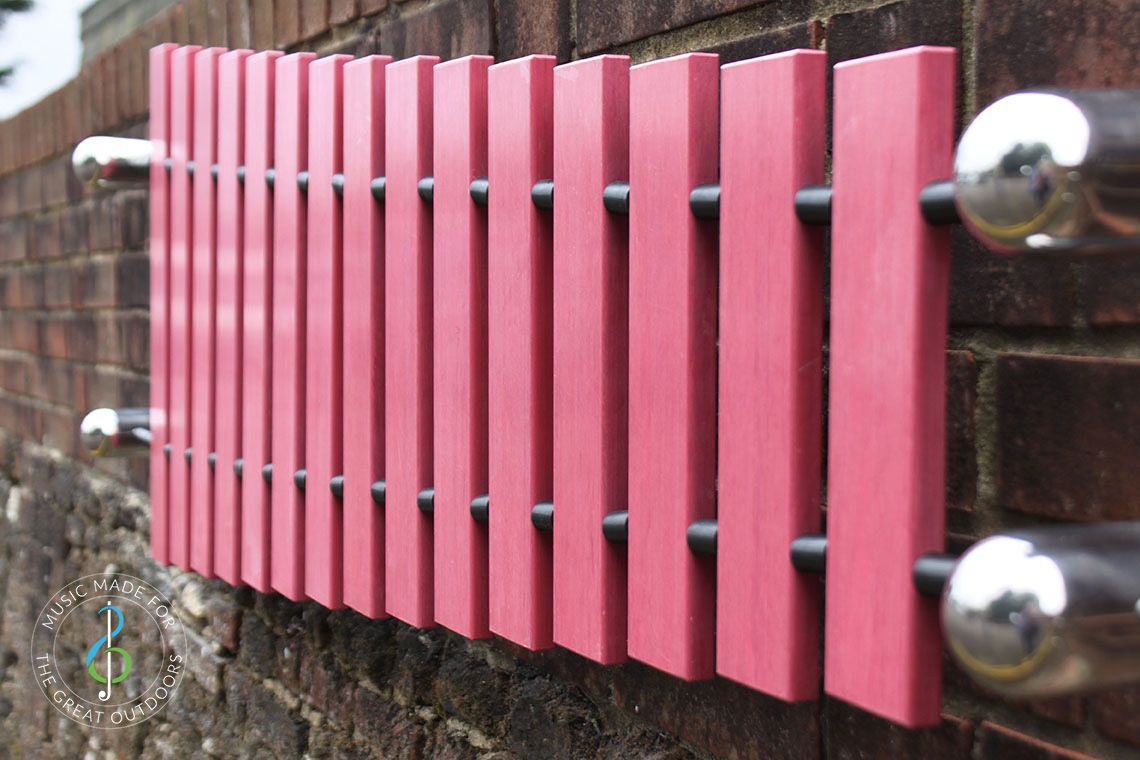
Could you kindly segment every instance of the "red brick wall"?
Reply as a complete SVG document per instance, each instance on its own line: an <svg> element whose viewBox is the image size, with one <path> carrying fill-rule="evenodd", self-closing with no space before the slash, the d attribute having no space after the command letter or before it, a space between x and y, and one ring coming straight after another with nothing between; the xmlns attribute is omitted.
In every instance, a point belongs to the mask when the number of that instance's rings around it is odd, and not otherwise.
<svg viewBox="0 0 1140 760"><path fill-rule="evenodd" d="M71 176L67 155L76 141L89 134L146 134L146 50L158 42L404 55L491 53L503 59L532 52L553 52L562 60L605 52L626 52L639 61L692 50L716 50L728 61L800 46L827 49L831 63L922 42L960 46L962 122L1001 94L1040 84L1100 87L1140 87L1140 17L1129 0L811 0L759 2L750 0L238 0L190 0L142 26L134 35L88 64L73 82L0 126L0 423L10 447L0 482L22 481L69 503L55 507L72 516L80 476L93 465L127 486L146 489L144 466L91 461L77 451L75 431L83 411L98 405L145 405L148 395L146 191L85 191ZM947 520L955 545L1020 523L1140 518L1140 257L1006 258L987 253L960 230L956 231L949 344ZM447 691L470 675L453 638L438 632L423 654L398 626L386 634L422 681L408 699L444 719L472 722L499 757L581 754L666 757L747 756L1062 758L1140 756L1140 689L1026 705L1006 703L982 692L947 662L944 725L931 731L905 731L833 700L790 707L719 680L688 686L637 665L604 669L564 653L535 656L494 644L518 658L528 676L495 667L481 695L510 719L473 717L466 702ZM363 684L371 678L358 653L311 621L324 613L213 587L214 609L204 631L230 630L236 661L218 692L194 708L190 723L206 720L238 698L297 731L277 754L348 747L459 757L474 756L476 744L456 744L448 755L424 715L390 707ZM301 644L334 658L312 654L306 673L283 675L264 661L290 635L292 615L301 621ZM93 532L70 538L68 516L58 528L73 557L117 528L89 515ZM258 685L272 677L295 697L295 704ZM353 695L350 708L339 707L329 688ZM4 661L0 656L0 719L4 719ZM314 708L330 718L320 729L311 721ZM264 645L261 628L280 636ZM50 468L71 468L65 481Z"/></svg>

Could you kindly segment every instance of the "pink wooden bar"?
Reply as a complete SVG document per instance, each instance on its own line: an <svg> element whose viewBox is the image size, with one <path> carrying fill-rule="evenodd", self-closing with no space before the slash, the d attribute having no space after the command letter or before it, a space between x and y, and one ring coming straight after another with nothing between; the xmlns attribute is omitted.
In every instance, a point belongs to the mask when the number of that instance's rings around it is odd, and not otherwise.
<svg viewBox="0 0 1140 760"><path fill-rule="evenodd" d="M789 546L795 537L820 531L821 416L823 320L822 239L820 230L800 223L789 200L803 185L823 183L826 133L826 53L806 50L778 54L724 66L721 83L721 145L718 483L717 624L717 673L791 702L813 698L818 691L820 578L798 574L789 561Z"/></svg>
<svg viewBox="0 0 1140 760"><path fill-rule="evenodd" d="M190 332L192 347L190 410L190 446L193 452L190 464L190 568L207 578L213 577L214 519L214 479L208 457L214 450L215 352L216 297L215 290L216 262L216 188L210 169L217 159L217 61L225 51L219 47L201 50L195 57L193 112L194 125L193 226L193 247L191 273L192 302Z"/></svg>
<svg viewBox="0 0 1140 760"><path fill-rule="evenodd" d="M420 198L417 188L420 178L432 175L432 68L439 60L433 56L418 56L387 65L385 101L386 126L385 141L386 191L385 202L385 465L386 469L385 546L386 609L388 613L418 628L434 625L433 580L433 526L431 516L422 512L417 505L417 493L432 485L432 209Z"/></svg>
<svg viewBox="0 0 1140 760"><path fill-rule="evenodd" d="M193 126L193 94L194 56L200 49L197 45L175 49L171 56L170 153L172 164L170 178L170 296L169 351L170 389L168 427L171 450L169 457L169 562L188 571L190 555L189 468L185 456L190 444L189 421L192 359L190 335L191 315L191 271L193 235L190 175L186 164L192 160Z"/></svg>
<svg viewBox="0 0 1140 760"><path fill-rule="evenodd" d="M241 450L241 421L243 389L241 326L242 309L243 241L243 200L237 170L244 162L244 142L245 62L251 51L237 50L222 55L218 62L218 119L217 238L216 323L215 468L214 570L220 578L235 586L241 579L241 484L233 469Z"/></svg>
<svg viewBox="0 0 1140 760"><path fill-rule="evenodd" d="M824 686L829 694L908 727L939 723L942 659L936 600L919 597L912 584L912 564L921 553L944 550L944 402L950 231L927 225L916 202L922 186L950 174L955 112L956 59L954 49L922 47L841 63L835 70L829 420L828 540Z"/></svg>
<svg viewBox="0 0 1140 760"><path fill-rule="evenodd" d="M246 61L245 150L246 179L244 185L242 301L242 396L241 415L243 475L241 481L241 575L243 582L264 593L270 589L270 487L261 474L262 467L270 462L271 426L272 354L273 194L263 177L274 161L274 76L276 60L283 55L278 50L251 55Z"/></svg>
<svg viewBox="0 0 1140 760"><path fill-rule="evenodd" d="M341 202L332 185L332 175L342 172L343 68L351 56L335 55L319 59L310 66L309 108L307 289L306 426L306 517L305 588L308 597L332 609L343 606L342 505L329 489L332 477L342 474L342 319Z"/></svg>
<svg viewBox="0 0 1140 760"><path fill-rule="evenodd" d="M166 564L170 561L169 530L169 461L164 447L169 443L168 413L170 393L170 180L163 163L170 155L171 56L177 45L165 42L149 50L149 92L150 114L149 136L153 149L150 167L150 302L151 317L150 338L151 375L150 398L150 427L152 435L150 454L151 533L150 542L152 555L159 563Z"/></svg>
<svg viewBox="0 0 1140 760"><path fill-rule="evenodd" d="M553 177L553 56L532 56L491 66L488 77L489 169L490 198L489 212L488 311L489 346L489 515L490 627L493 632L534 651L553 645L552 537L537 531L530 520L533 505L553 498L552 455L552 214L536 209L530 197L534 182Z"/></svg>
<svg viewBox="0 0 1140 760"><path fill-rule="evenodd" d="M306 260L306 203L296 179L300 171L307 169L308 119L308 68L316 56L310 53L296 53L277 59L275 75L275 180L273 192L274 230L272 344L273 388L272 396L271 587L294 601L305 598L304 583L305 559L305 493L294 484L294 474L305 466Z"/></svg>
<svg viewBox="0 0 1140 760"><path fill-rule="evenodd" d="M475 204L470 195L470 181L487 175L487 70L494 60L488 56L469 56L434 67L434 154L433 247L434 327L434 475L435 621L471 639L488 637L488 529L471 518L471 499L487 492L487 212Z"/></svg>
<svg viewBox="0 0 1140 760"><path fill-rule="evenodd" d="M371 195L371 180L384 174L384 69L391 59L386 56L370 56L344 65L344 109L351 117L344 120L344 152L352 159L344 164L343 221L344 371L343 404L343 448L344 474L343 511L344 603L370 617L384 616L384 512L371 495L371 485L384 478L384 230L382 208Z"/></svg>
<svg viewBox="0 0 1140 760"><path fill-rule="evenodd" d="M610 182L629 179L629 58L605 55L557 67L554 74L554 173L557 201L554 211L553 288L554 352L554 427L553 470L557 523L554 539L554 640L558 644L604 664L619 662L626 658L626 548L608 543L600 530L605 514L627 508L628 219L608 212L601 203L601 189Z"/></svg>
<svg viewBox="0 0 1140 760"><path fill-rule="evenodd" d="M698 53L642 64L631 69L630 93L629 392L629 655L688 681L713 676L714 669L715 565L711 559L697 557L687 548L686 529L695 519L715 517L716 371L716 225L697 220L689 210L689 193L695 185L717 181L718 56Z"/></svg>

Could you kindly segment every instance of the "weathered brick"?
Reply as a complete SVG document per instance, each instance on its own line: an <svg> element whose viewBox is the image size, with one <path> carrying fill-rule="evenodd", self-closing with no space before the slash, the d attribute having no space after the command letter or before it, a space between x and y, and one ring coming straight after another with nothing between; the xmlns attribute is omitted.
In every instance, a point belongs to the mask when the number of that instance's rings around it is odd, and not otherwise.
<svg viewBox="0 0 1140 760"><path fill-rule="evenodd" d="M73 342L78 346L82 346L84 355L89 357L93 355L91 350L92 340L84 341L82 336L73 337L73 325L77 321L75 317L65 314L52 314L36 319L38 331L38 353L59 358L66 358L69 354L69 349ZM93 338L94 334L92 330L89 336ZM93 361L92 357L87 361Z"/></svg>
<svg viewBox="0 0 1140 760"><path fill-rule="evenodd" d="M48 319L44 326L53 331L63 328L65 352L59 353L53 350L50 355L70 358L86 362L105 361L111 363L119 363L121 354L117 345L106 342L101 344L97 341L100 333L97 327L96 318L92 313L78 312L65 316L56 316Z"/></svg>
<svg viewBox="0 0 1140 760"><path fill-rule="evenodd" d="M977 468L976 447L977 366L972 353L968 351L949 351L947 358L947 386L946 427L947 463L946 472L946 504L948 508L969 510L973 508L976 497Z"/></svg>
<svg viewBox="0 0 1140 760"><path fill-rule="evenodd" d="M145 372L149 370L150 330L150 324L149 315L145 313L133 312L120 317L120 333L124 348L124 355L125 363L134 370Z"/></svg>
<svg viewBox="0 0 1140 760"><path fill-rule="evenodd" d="M75 305L82 308L109 308L117 305L116 294L115 257L103 255L77 262L73 269Z"/></svg>
<svg viewBox="0 0 1140 760"><path fill-rule="evenodd" d="M84 253L89 250L90 242L88 224L88 206L77 204L66 207L60 214L61 234L61 244L62 250L65 255Z"/></svg>
<svg viewBox="0 0 1140 760"><path fill-rule="evenodd" d="M419 54L438 55L443 60L474 54L492 53L492 14L490 0L451 0L402 17L381 27L381 50L397 59Z"/></svg>
<svg viewBox="0 0 1140 760"><path fill-rule="evenodd" d="M323 33L329 29L329 0L300 0L301 28L301 39L310 39Z"/></svg>
<svg viewBox="0 0 1140 760"><path fill-rule="evenodd" d="M1043 85L1092 88L1140 88L1140 51L1134 42L1140 37L1140 19L1131 0L1104 0L1095 4L1077 0L977 0L974 18L977 64L977 104L979 108L1004 95L1020 90Z"/></svg>
<svg viewBox="0 0 1140 760"><path fill-rule="evenodd" d="M73 305L75 299L76 271L71 263L61 263L47 266L43 269L44 275L44 305L51 309L67 308Z"/></svg>
<svg viewBox="0 0 1140 760"><path fill-rule="evenodd" d="M19 177L15 174L0 175L0 219L7 219L14 216L20 212L20 202ZM4 150L17 142L9 133L11 122L0 122L0 141Z"/></svg>
<svg viewBox="0 0 1140 760"><path fill-rule="evenodd" d="M984 721L978 729L978 757L984 760L1093 760L1092 756L1074 750L1070 750L1008 728Z"/></svg>
<svg viewBox="0 0 1140 760"><path fill-rule="evenodd" d="M0 388L9 392L22 394L27 392L31 370L31 360L27 356L16 354L0 355Z"/></svg>
<svg viewBox="0 0 1140 760"><path fill-rule="evenodd" d="M659 728L718 756L808 758L819 757L820 730L817 703L789 704L720 678L697 682L685 682L638 663L631 663L615 669L613 677L613 697L615 704L629 714L636 714ZM750 715L749 721L738 721L740 715Z"/></svg>
<svg viewBox="0 0 1140 760"><path fill-rule="evenodd" d="M29 167L18 173L18 194L19 212L23 213L39 210L42 204L42 189L43 173L41 167Z"/></svg>
<svg viewBox="0 0 1140 760"><path fill-rule="evenodd" d="M30 365L30 395L38 399L60 405L71 406L75 399L74 364L56 359L38 357Z"/></svg>
<svg viewBox="0 0 1140 760"><path fill-rule="evenodd" d="M98 192L86 206L88 223L89 250L93 252L117 250L120 246L121 219L116 207L115 195L105 192Z"/></svg>
<svg viewBox="0 0 1140 760"><path fill-rule="evenodd" d="M874 8L857 10L832 16L827 25L827 47L830 65L856 58L922 44L960 47L961 41L961 0L903 0Z"/></svg>
<svg viewBox="0 0 1140 760"><path fill-rule="evenodd" d="M360 12L358 0L331 0L329 10L329 20L331 24L338 25L343 24L356 19Z"/></svg>
<svg viewBox="0 0 1140 760"><path fill-rule="evenodd" d="M70 457L76 456L78 447L78 429L80 418L78 414L71 410L56 408L45 408L40 412L43 427L40 442L44 445L57 450Z"/></svg>
<svg viewBox="0 0 1140 760"><path fill-rule="evenodd" d="M956 227L953 234L952 274L950 300L950 322L955 325L1045 326L1053 327L1066 326L1073 323L1077 303L1075 281L1071 262L1061 257L1010 256L988 251L961 227Z"/></svg>
<svg viewBox="0 0 1140 760"><path fill-rule="evenodd" d="M223 0L211 0L207 5L207 40L211 46L229 47L227 21L227 3Z"/></svg>
<svg viewBox="0 0 1140 760"><path fill-rule="evenodd" d="M1140 361L1097 358L1003 354L998 357L996 394L997 410L998 502L1005 507L1037 515L1076 520L1136 519L1140 514L1140 481L1135 476L1135 463L1140 460L1140 405L1134 403L1136 387L1140 387Z"/></svg>
<svg viewBox="0 0 1140 760"><path fill-rule="evenodd" d="M577 13L577 43L581 53L592 53L611 46L639 39L660 32L685 26L701 20L760 4L764 0L638 0L634 2L613 2L609 0L578 0Z"/></svg>
<svg viewBox="0 0 1140 760"><path fill-rule="evenodd" d="M250 45L252 49L259 51L273 49L276 43L274 23L274 8L275 4L273 0L250 0Z"/></svg>
<svg viewBox="0 0 1140 760"><path fill-rule="evenodd" d="M1136 297L1140 284L1140 258L1133 253L1119 255L1108 255L1091 258L1084 263L1086 287L1084 297L1089 323L1102 326L1140 323L1140 300Z"/></svg>
<svg viewBox="0 0 1140 760"><path fill-rule="evenodd" d="M1140 687L1131 687L1098 693L1090 699L1090 715L1093 723L1098 731L1107 736L1140 746Z"/></svg>
<svg viewBox="0 0 1140 760"><path fill-rule="evenodd" d="M28 255L28 226L24 218L12 218L0 223L0 261L17 261L25 259ZM4 192L3 188L0 188L0 193Z"/></svg>
<svg viewBox="0 0 1140 760"><path fill-rule="evenodd" d="M16 308L33 309L42 308L44 304L44 270L38 266L22 267L13 273L13 287L8 291Z"/></svg>
<svg viewBox="0 0 1140 760"><path fill-rule="evenodd" d="M1079 697L1062 697L1034 700L1025 704L1025 708L1034 714L1056 722L1079 728L1084 725L1086 716L1085 699Z"/></svg>
<svg viewBox="0 0 1140 760"><path fill-rule="evenodd" d="M243 49L251 47L251 25L250 20L251 0L227 0L226 4L227 14L226 22L228 39L227 44L231 49Z"/></svg>
<svg viewBox="0 0 1140 760"><path fill-rule="evenodd" d="M115 300L117 305L122 308L135 307L145 307L149 305L150 286L149 277L149 256L144 253L127 253L115 257Z"/></svg>
<svg viewBox="0 0 1140 760"><path fill-rule="evenodd" d="M818 21L810 21L779 29L767 30L738 39L722 42L704 49L705 51L718 54L722 64L725 64L793 49L818 47L823 35L822 26Z"/></svg>
<svg viewBox="0 0 1140 760"><path fill-rule="evenodd" d="M570 0L499 0L496 13L498 54L501 61L536 53L555 55L560 62L568 60L571 52L570 17Z"/></svg>
<svg viewBox="0 0 1140 760"><path fill-rule="evenodd" d="M192 44L189 22L189 16L183 3L178 3L170 8L168 14L170 25L171 33L169 41L175 42L180 45Z"/></svg>
<svg viewBox="0 0 1140 760"><path fill-rule="evenodd" d="M274 47L281 48L286 48L298 42L301 38L300 0L278 0L273 3Z"/></svg>
<svg viewBox="0 0 1140 760"><path fill-rule="evenodd" d="M204 47L209 46L209 0L185 0L190 39L190 44L200 45Z"/></svg>
<svg viewBox="0 0 1140 760"><path fill-rule="evenodd" d="M844 760L873 756L878 757L921 758L925 760L967 760L971 756L974 728L972 722L944 714L940 726L912 731L855 708L839 700L828 700L825 707L827 731L827 757Z"/></svg>
<svg viewBox="0 0 1140 760"><path fill-rule="evenodd" d="M46 259L59 258L62 254L62 236L60 220L61 214L52 212L39 215L34 220L32 228L30 253L33 258Z"/></svg>
<svg viewBox="0 0 1140 760"><path fill-rule="evenodd" d="M69 159L62 158L45 163L42 168L43 173L41 186L42 198L42 206L51 207L62 205L68 202L68 176L72 171Z"/></svg>

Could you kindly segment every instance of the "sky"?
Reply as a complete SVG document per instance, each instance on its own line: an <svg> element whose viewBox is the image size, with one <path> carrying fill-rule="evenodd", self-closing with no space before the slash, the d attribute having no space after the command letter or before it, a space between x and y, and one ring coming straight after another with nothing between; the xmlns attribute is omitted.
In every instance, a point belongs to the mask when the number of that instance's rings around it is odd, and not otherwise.
<svg viewBox="0 0 1140 760"><path fill-rule="evenodd" d="M9 15L6 22L0 29L0 65L17 64L17 70L4 86L0 86L0 119L7 118L39 100L71 79L79 69L81 54L80 27L80 13L92 0L33 0L33 8L28 11Z"/></svg>

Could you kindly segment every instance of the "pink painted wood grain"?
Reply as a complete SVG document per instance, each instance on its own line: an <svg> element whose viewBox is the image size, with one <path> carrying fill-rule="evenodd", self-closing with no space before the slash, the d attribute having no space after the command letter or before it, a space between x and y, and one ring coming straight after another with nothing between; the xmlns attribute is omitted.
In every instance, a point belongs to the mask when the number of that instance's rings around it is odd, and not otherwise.
<svg viewBox="0 0 1140 760"><path fill-rule="evenodd" d="M717 180L718 56L696 53L638 65L631 70L630 93L629 394L629 642L629 655L688 681L713 676L714 669L715 562L696 556L687 547L686 529L695 519L715 517L716 369L716 225L696 220L688 206L692 187Z"/></svg>
<svg viewBox="0 0 1140 760"><path fill-rule="evenodd" d="M789 201L802 186L824 182L827 55L820 51L798 50L730 64L722 68L721 117L719 345L717 623L717 673L790 702L814 698L819 690L820 578L798 573L789 562L789 546L798 535L820 532L821 417L823 317L822 230L802 225Z"/></svg>
<svg viewBox="0 0 1140 760"><path fill-rule="evenodd" d="M190 548L189 466L184 456L190 445L190 399L192 379L191 312L191 290L193 242L192 183L186 164L193 159L193 127L194 57L201 47L187 46L176 50L171 54L170 147L171 166L170 181L170 312L169 334L170 406L168 416L169 439L172 449L169 460L169 562L184 570L189 570Z"/></svg>
<svg viewBox="0 0 1140 760"><path fill-rule="evenodd" d="M474 203L469 190L472 179L487 175L487 70L494 60L488 56L471 56L437 65L434 70L434 136L433 265L434 529L435 621L471 639L488 637L488 528L471 519L470 506L473 497L487 493L487 211Z"/></svg>
<svg viewBox="0 0 1140 760"><path fill-rule="evenodd" d="M384 70L391 57L371 56L348 63L344 67L344 109L351 116L344 120L344 151L351 159L344 165L343 222L344 329L343 445L344 477L343 507L344 603L370 617L384 617L384 511L371 497L371 485L384 477L384 239L383 206L372 197L371 180L384 174Z"/></svg>
<svg viewBox="0 0 1140 760"><path fill-rule="evenodd" d="M386 116L385 149L386 182L385 211L385 459L386 474L385 535L385 602L388 613L421 629L434 625L433 592L433 526L431 516L421 512L416 504L419 491L432 485L432 210L418 195L417 184L422 177L432 175L432 68L439 60L433 56L415 56L386 66L385 112Z"/></svg>
<svg viewBox="0 0 1140 760"><path fill-rule="evenodd" d="M193 249L191 273L192 306L190 331L193 357L190 417L190 444L193 454L190 465L190 568L207 578L213 578L214 518L214 474L208 464L208 455L214 451L215 353L216 298L215 287L216 265L216 188L210 169L217 159L217 61L225 51L220 48L206 48L194 57L194 91L193 102L195 170L192 183L193 227Z"/></svg>
<svg viewBox="0 0 1140 760"><path fill-rule="evenodd" d="M919 596L912 584L912 564L921 553L944 550L944 408L950 230L927 225L916 201L923 185L950 175L955 113L956 57L953 48L920 47L847 62L835 67L835 84L829 402L828 552L825 645L825 689L829 694L908 727L939 723L942 660L936 601Z"/></svg>
<svg viewBox="0 0 1140 760"><path fill-rule="evenodd" d="M221 579L235 585L241 581L241 484L233 469L241 450L241 418L243 390L241 325L242 313L243 235L243 198L236 170L244 163L244 110L245 62L251 51L237 50L223 54L218 62L218 144L216 297L215 452L214 570Z"/></svg>
<svg viewBox="0 0 1140 760"><path fill-rule="evenodd" d="M330 491L330 480L343 472L342 416L342 351L343 283L341 240L341 202L332 185L332 176L342 171L343 105L343 67L351 56L333 55L319 59L310 66L309 102L307 291L306 424L306 517L305 586L307 596L333 610L343 605L342 504Z"/></svg>
<svg viewBox="0 0 1140 760"><path fill-rule="evenodd" d="M315 54L295 52L275 61L275 180L273 192L274 221L272 347L273 384L272 397L271 586L292 600L304 599L305 543L305 494L293 484L296 471L304 467L306 418L305 414L306 312L306 201L296 181L299 172L307 169L308 123L308 71Z"/></svg>
<svg viewBox="0 0 1140 760"><path fill-rule="evenodd" d="M534 651L553 646L552 538L534 529L530 515L535 503L553 499L552 452L552 368L553 352L552 289L552 215L533 206L530 190L536 181L553 177L553 71L556 60L551 56L532 56L491 66L488 73L489 185L488 329L489 333L489 515L490 629L497 634Z"/></svg>
<svg viewBox="0 0 1140 760"><path fill-rule="evenodd" d="M553 286L554 351L553 362L554 426L553 471L557 526L554 536L554 639L559 645L607 665L626 659L626 550L607 541L600 530L604 515L627 507L628 219L608 212L601 203L602 189L610 182L629 179L629 58L607 55L559 66L554 72L554 173L557 201L554 211Z"/></svg>
<svg viewBox="0 0 1140 760"><path fill-rule="evenodd" d="M163 449L169 441L168 409L170 394L169 326L170 322L170 180L164 166L170 151L171 56L178 45L166 42L149 50L149 137L153 149L150 167L150 403L150 428L152 435L150 450L151 554L162 565L170 561L168 458Z"/></svg>
<svg viewBox="0 0 1140 760"><path fill-rule="evenodd" d="M271 435L273 264L273 194L263 177L274 161L275 63L283 54L277 50L253 54L246 60L245 151L246 180L244 184L242 310L242 444L243 476L241 480L241 576L243 581L262 593L270 590L270 487L261 475L261 468L271 460Z"/></svg>

